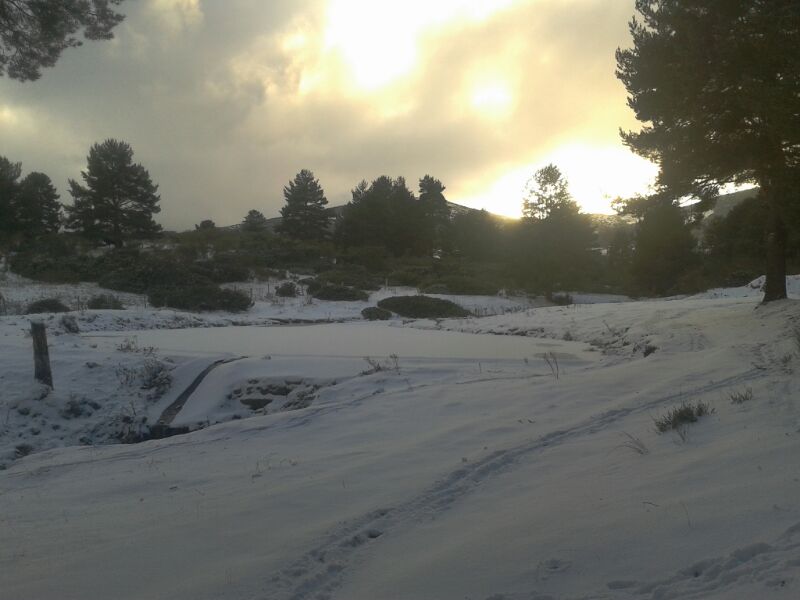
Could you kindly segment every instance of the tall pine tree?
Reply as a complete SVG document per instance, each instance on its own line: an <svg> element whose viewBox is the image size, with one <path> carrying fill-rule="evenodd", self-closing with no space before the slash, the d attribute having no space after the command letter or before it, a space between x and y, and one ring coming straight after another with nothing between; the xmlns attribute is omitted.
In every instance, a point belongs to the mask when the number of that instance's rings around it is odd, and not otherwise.
<svg viewBox="0 0 800 600"><path fill-rule="evenodd" d="M21 175L21 163L13 163L5 157L0 156L0 237L5 237L13 233L15 220L14 205L19 188L19 178Z"/></svg>
<svg viewBox="0 0 800 600"><path fill-rule="evenodd" d="M516 228L515 238L517 273L524 283L534 289L550 293L559 288L576 287L583 285L591 268L591 256L589 251L595 239L594 229L588 216L580 214L578 205L569 192L567 180L555 165L550 164L537 171L526 186L526 194L523 201L523 218Z"/></svg>
<svg viewBox="0 0 800 600"><path fill-rule="evenodd" d="M12 163L4 157L0 157L0 235L8 237L18 235L28 238L59 231L61 220L61 205L58 201L59 197L49 177L42 173L32 172L19 181L22 170L20 163Z"/></svg>
<svg viewBox="0 0 800 600"><path fill-rule="evenodd" d="M448 237L448 231L450 224L450 209L444 195L445 187L440 180L436 179L429 175L425 175L419 182L419 202L425 217L429 251L435 248L441 248Z"/></svg>
<svg viewBox="0 0 800 600"><path fill-rule="evenodd" d="M109 139L100 144L93 145L87 158L87 170L82 173L85 187L74 180L69 180L70 190L75 204L66 207L68 227L87 236L105 240L121 246L125 239L153 237L161 228L153 219L153 214L160 212L158 186L152 183L149 173L141 164L133 163L133 151L130 145L122 141Z"/></svg>
<svg viewBox="0 0 800 600"><path fill-rule="evenodd" d="M281 209L282 221L279 227L279 232L296 239L305 240L322 240L327 236L329 220L324 208L328 202L321 187L310 170L303 169L295 177L283 190L286 205Z"/></svg>
<svg viewBox="0 0 800 600"><path fill-rule="evenodd" d="M693 0L636 0L636 9L641 16L630 23L634 48L617 51L617 75L629 93L628 103L643 126L640 131L623 133L624 142L637 153L660 164L659 192L677 198L688 194L702 198L714 196L719 185L730 183L756 183L769 212L768 224L765 302L786 297L786 222L800 204L800 52L800 3L796 0Z"/></svg>

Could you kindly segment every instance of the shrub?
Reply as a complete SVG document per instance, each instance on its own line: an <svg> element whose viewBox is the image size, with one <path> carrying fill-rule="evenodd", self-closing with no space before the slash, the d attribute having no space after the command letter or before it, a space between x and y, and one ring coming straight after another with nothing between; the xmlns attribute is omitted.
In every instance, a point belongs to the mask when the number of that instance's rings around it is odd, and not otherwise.
<svg viewBox="0 0 800 600"><path fill-rule="evenodd" d="M440 279L430 285L427 286L422 290L428 293L448 293L456 295L496 295L498 291L498 287L481 279L463 275L454 275L446 277ZM444 286L445 292L434 291L434 287L438 288L440 286Z"/></svg>
<svg viewBox="0 0 800 600"><path fill-rule="evenodd" d="M572 297L569 293L564 292L560 293L548 293L546 296L547 300L558 306L566 306L570 305L574 303Z"/></svg>
<svg viewBox="0 0 800 600"><path fill-rule="evenodd" d="M64 314L61 318L59 322L64 331L71 334L80 334L80 329L77 320L74 315Z"/></svg>
<svg viewBox="0 0 800 600"><path fill-rule="evenodd" d="M141 294L148 293L151 289L184 286L213 286L213 282L207 277L194 271L170 255L147 255L120 251L112 253L104 259L103 264L98 266L102 271L98 278L98 282L101 287L117 291Z"/></svg>
<svg viewBox="0 0 800 600"><path fill-rule="evenodd" d="M361 311L362 316L367 320L373 321L378 320L387 320L391 318L391 312L382 308L376 307L367 307Z"/></svg>
<svg viewBox="0 0 800 600"><path fill-rule="evenodd" d="M374 276L370 275L363 267L356 265L346 265L334 269L322 272L317 276L317 280L324 285L336 285L349 287L364 290L377 290L381 288Z"/></svg>
<svg viewBox="0 0 800 600"><path fill-rule="evenodd" d="M120 310L124 308L123 304L121 302L117 297L110 294L99 294L91 297L87 303L87 308L94 310Z"/></svg>
<svg viewBox="0 0 800 600"><path fill-rule="evenodd" d="M665 414L655 419L655 425L658 432L663 433L672 430L680 430L684 426L695 422L701 417L712 414L715 410L706 403L699 401L694 405L684 402L680 406L672 408Z"/></svg>
<svg viewBox="0 0 800 600"><path fill-rule="evenodd" d="M276 287L275 294L280 297L297 297L297 286L292 282L285 282Z"/></svg>
<svg viewBox="0 0 800 600"><path fill-rule="evenodd" d="M155 399L160 397L171 387L173 379L169 367L163 362L155 358L151 357L146 359L139 371L140 383L140 388L144 390L150 390L151 394L150 399Z"/></svg>
<svg viewBox="0 0 800 600"><path fill-rule="evenodd" d="M322 300L337 301L364 301L368 300L368 294L364 291L340 285L332 285L314 286L310 285L309 290L314 298Z"/></svg>
<svg viewBox="0 0 800 600"><path fill-rule="evenodd" d="M415 296L399 296L387 298L378 302L379 307L404 317L415 318L456 318L470 316L469 312L460 306L448 300L433 298L422 295Z"/></svg>
<svg viewBox="0 0 800 600"><path fill-rule="evenodd" d="M200 312L207 311L217 311L240 312L248 310L252 305L250 297L242 291L221 288L213 285L194 285L192 286L154 288L148 295L149 302L155 307L166 307L181 310Z"/></svg>
<svg viewBox="0 0 800 600"><path fill-rule="evenodd" d="M246 259L237 255L232 255L228 256L220 256L213 259L191 263L190 268L191 272L197 276L218 284L225 283L231 283L245 281L250 278L250 269L245 265Z"/></svg>
<svg viewBox="0 0 800 600"><path fill-rule="evenodd" d="M56 298L46 298L30 303L26 309L25 314L56 313L69 312L71 309Z"/></svg>
<svg viewBox="0 0 800 600"><path fill-rule="evenodd" d="M392 286L404 286L417 287L421 285L428 274L429 270L423 267L415 267L406 267L395 270L389 273L388 278L388 283Z"/></svg>

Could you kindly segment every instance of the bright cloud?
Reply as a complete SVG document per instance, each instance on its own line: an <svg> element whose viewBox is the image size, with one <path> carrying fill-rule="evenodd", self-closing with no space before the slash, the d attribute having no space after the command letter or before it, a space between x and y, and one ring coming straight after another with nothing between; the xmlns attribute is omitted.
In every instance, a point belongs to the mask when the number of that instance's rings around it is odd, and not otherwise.
<svg viewBox="0 0 800 600"><path fill-rule="evenodd" d="M444 181L449 199L517 216L525 183L536 168L553 161L568 175L573 193L586 210L603 210L609 197L643 191L654 169L628 153L619 141L617 129L635 127L621 84L614 78L614 49L628 44L627 20L633 15L633 0L493 0L409 0L391 3L375 0L295 0L291 2L166 0L124 3L127 17L114 42L90 43L70 52L41 80L28 86L0 78L0 154L24 162L23 169L47 171L65 196L67 178L78 177L91 143L113 136L128 141L161 188L163 225L182 229L209 217L221 224L237 223L250 208L275 216L282 205L281 189L302 167L315 171L333 205L347 201L356 182L384 174L405 176L410 185L427 173ZM51 143L52 131L59 131L59 139Z"/></svg>

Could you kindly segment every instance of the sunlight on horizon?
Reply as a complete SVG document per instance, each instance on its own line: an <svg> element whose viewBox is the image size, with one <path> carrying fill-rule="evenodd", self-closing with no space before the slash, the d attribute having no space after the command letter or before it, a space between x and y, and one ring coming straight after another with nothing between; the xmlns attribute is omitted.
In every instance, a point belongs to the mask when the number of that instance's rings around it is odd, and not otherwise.
<svg viewBox="0 0 800 600"><path fill-rule="evenodd" d="M556 165L567 179L570 193L585 213L613 214L610 202L617 197L627 198L648 191L648 187L653 184L658 171L657 166L619 146L592 146L581 144L569 144L559 148L535 163L513 168L484 187L485 192L467 197L451 198L454 202L475 208L480 208L500 215L517 218L521 216L525 185L537 169L551 163Z"/></svg>

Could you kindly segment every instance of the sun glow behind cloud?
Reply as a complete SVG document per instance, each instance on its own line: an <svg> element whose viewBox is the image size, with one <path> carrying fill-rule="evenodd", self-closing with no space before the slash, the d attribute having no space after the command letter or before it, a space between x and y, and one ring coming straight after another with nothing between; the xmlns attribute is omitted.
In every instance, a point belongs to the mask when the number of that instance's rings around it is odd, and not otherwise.
<svg viewBox="0 0 800 600"><path fill-rule="evenodd" d="M420 45L425 34L435 27L482 21L513 4L516 0L495 0L491 2L477 2L473 0L407 0L390 4L368 0L331 0L328 5L327 18L324 35L324 48L326 52L337 55L342 61L351 75L354 84L364 91L375 91L413 73L417 66L420 56Z"/></svg>
<svg viewBox="0 0 800 600"><path fill-rule="evenodd" d="M504 81L494 81L476 85L473 89L470 100L472 108L480 115L490 117L501 117L508 116L512 113L514 106L514 96L509 86Z"/></svg>

